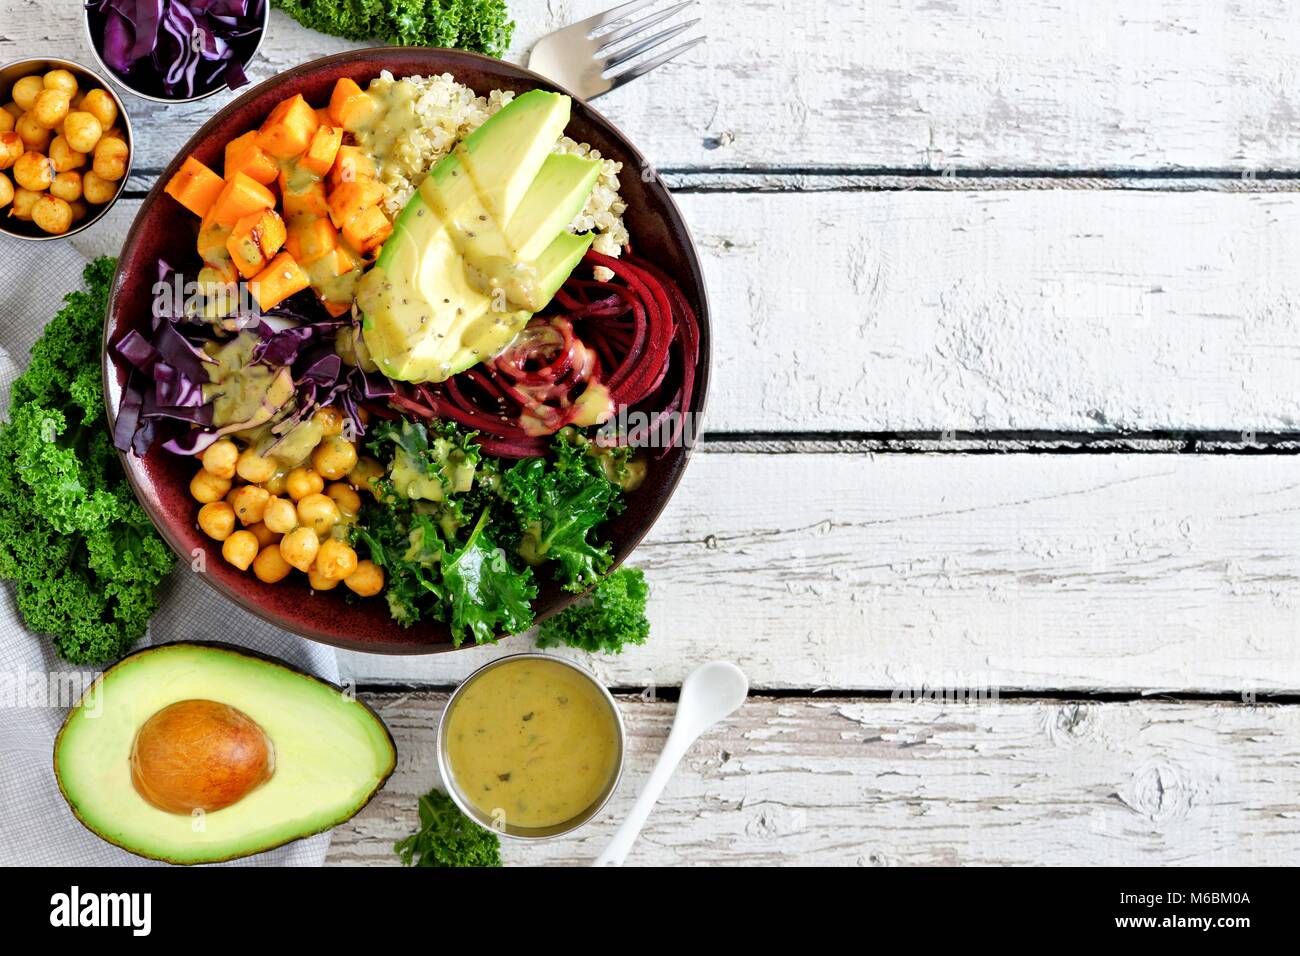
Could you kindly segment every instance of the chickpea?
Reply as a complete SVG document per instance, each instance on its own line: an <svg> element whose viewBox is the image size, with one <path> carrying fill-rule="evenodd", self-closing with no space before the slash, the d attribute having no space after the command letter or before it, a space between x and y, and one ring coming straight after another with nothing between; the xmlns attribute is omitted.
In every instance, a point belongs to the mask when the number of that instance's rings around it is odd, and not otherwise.
<svg viewBox="0 0 1300 956"><path fill-rule="evenodd" d="M195 499L202 503L220 502L231 488L231 479L221 478L201 468L190 482L190 492Z"/></svg>
<svg viewBox="0 0 1300 956"><path fill-rule="evenodd" d="M16 121L18 117L20 117L24 111L18 104L11 99L8 103L5 103L2 107L4 111L9 113L12 118Z"/></svg>
<svg viewBox="0 0 1300 956"><path fill-rule="evenodd" d="M355 593L362 597L374 596L382 591L384 586L384 574L381 568L369 560L363 560L358 562L356 569L344 579L344 584Z"/></svg>
<svg viewBox="0 0 1300 956"><path fill-rule="evenodd" d="M269 493L264 488L254 485L244 485L235 490L235 499L231 502L241 523L246 526L263 521L265 506L270 497Z"/></svg>
<svg viewBox="0 0 1300 956"><path fill-rule="evenodd" d="M0 109L0 132L8 132L13 130L15 126L17 117L7 110Z"/></svg>
<svg viewBox="0 0 1300 956"><path fill-rule="evenodd" d="M271 532L282 534L286 534L294 530L298 525L298 514L293 502L277 496L272 496L266 501L263 512L263 521Z"/></svg>
<svg viewBox="0 0 1300 956"><path fill-rule="evenodd" d="M43 191L49 187L54 177L53 166L47 157L38 152L29 151L22 154L13 165L13 175L16 182L23 187L33 191Z"/></svg>
<svg viewBox="0 0 1300 956"><path fill-rule="evenodd" d="M49 130L39 125L30 111L17 118L15 130L19 135L26 149L38 152L43 152L47 150L54 134Z"/></svg>
<svg viewBox="0 0 1300 956"><path fill-rule="evenodd" d="M126 161L129 154L129 150L125 142L121 139L109 137L102 137L94 148L93 170L102 178L114 181L122 179L126 172Z"/></svg>
<svg viewBox="0 0 1300 956"><path fill-rule="evenodd" d="M223 541L234 531L236 519L234 511L229 504L224 501L207 503L201 507L198 514L198 523L201 530L210 537L219 541Z"/></svg>
<svg viewBox="0 0 1300 956"><path fill-rule="evenodd" d="M79 199L74 201L69 202L72 213L73 222L75 223L85 218L88 212L88 208L85 202Z"/></svg>
<svg viewBox="0 0 1300 956"><path fill-rule="evenodd" d="M0 208L7 206L14 199L14 188L12 183L6 175L0 172Z"/></svg>
<svg viewBox="0 0 1300 956"><path fill-rule="evenodd" d="M365 490L374 493L372 481L377 478L382 477L385 471L384 466L375 459L367 456L360 458L355 466L347 476L349 483L360 490Z"/></svg>
<svg viewBox="0 0 1300 956"><path fill-rule="evenodd" d="M269 480L275 473L277 465L273 459L259 455L251 448L246 448L239 456L236 466L236 471L239 476L249 483L258 484Z"/></svg>
<svg viewBox="0 0 1300 956"><path fill-rule="evenodd" d="M312 464L315 470L326 479L337 480L345 477L357 463L358 458L355 446L341 435L331 435L323 440L312 453Z"/></svg>
<svg viewBox="0 0 1300 956"><path fill-rule="evenodd" d="M332 538L323 542L319 549L313 569L326 580L337 581L346 578L356 570L358 565L358 558L355 550L342 541Z"/></svg>
<svg viewBox="0 0 1300 956"><path fill-rule="evenodd" d="M72 211L68 202L60 198L46 194L41 196L34 205L32 211L32 217L37 226L47 233L57 235L68 231L72 223Z"/></svg>
<svg viewBox="0 0 1300 956"><path fill-rule="evenodd" d="M344 416L340 409L334 406L327 406L319 409L313 414L312 419L321 429L323 436L329 436L339 435L343 432Z"/></svg>
<svg viewBox="0 0 1300 956"><path fill-rule="evenodd" d="M43 81L40 76L33 75L22 78L15 82L11 92L14 101L24 111L31 110L38 96L45 88Z"/></svg>
<svg viewBox="0 0 1300 956"><path fill-rule="evenodd" d="M288 533L280 541L278 547L284 559L295 568L305 572L311 567L317 555L320 545L319 539L314 531L307 527L299 527Z"/></svg>
<svg viewBox="0 0 1300 956"><path fill-rule="evenodd" d="M14 192L10 214L21 221L31 221L33 208L42 194L20 187L14 190Z"/></svg>
<svg viewBox="0 0 1300 956"><path fill-rule="evenodd" d="M307 572L309 587L315 591L327 591L336 588L341 581L336 578L328 578L323 575L317 566L313 565Z"/></svg>
<svg viewBox="0 0 1300 956"><path fill-rule="evenodd" d="M286 490L295 501L299 501L308 496L322 492L324 487L324 481L320 474L311 469L299 467L292 470L286 478Z"/></svg>
<svg viewBox="0 0 1300 956"><path fill-rule="evenodd" d="M63 122L70 110L70 97L65 91L56 89L45 89L37 97L31 109L32 114L36 123L48 130L53 129Z"/></svg>
<svg viewBox="0 0 1300 956"><path fill-rule="evenodd" d="M277 544L281 536L267 527L264 521L248 525L248 529L257 537L260 547L265 548L270 545Z"/></svg>
<svg viewBox="0 0 1300 956"><path fill-rule="evenodd" d="M284 493L287 480L287 476L288 472L282 469L278 469L273 476L261 484L273 495L280 495Z"/></svg>
<svg viewBox="0 0 1300 956"><path fill-rule="evenodd" d="M83 196L88 202L98 205L104 204L112 200L117 190L117 183L104 180L91 170L85 173L82 179Z"/></svg>
<svg viewBox="0 0 1300 956"><path fill-rule="evenodd" d="M94 115L85 111L74 111L68 113L63 122L63 134L72 148L80 152L87 153L92 152L103 134L103 127Z"/></svg>
<svg viewBox="0 0 1300 956"><path fill-rule="evenodd" d="M15 132L2 132L0 136L0 169L6 169L12 166L25 151L25 147L20 135Z"/></svg>
<svg viewBox="0 0 1300 956"><path fill-rule="evenodd" d="M82 195L82 178L80 174L74 171L58 172L49 186L49 194L70 203L80 199Z"/></svg>
<svg viewBox="0 0 1300 956"><path fill-rule="evenodd" d="M297 515L301 524L310 527L317 535L325 535L337 524L340 518L339 510L332 498L320 493L313 493L302 498L297 504Z"/></svg>
<svg viewBox="0 0 1300 956"><path fill-rule="evenodd" d="M44 76L42 82L45 90L59 90L64 92L70 97L78 93L78 84L76 78L70 71L61 68L48 71Z"/></svg>
<svg viewBox="0 0 1300 956"><path fill-rule="evenodd" d="M223 541L222 552L223 558L228 562L242 571L247 570L259 553L257 538L250 532L246 530L239 530L234 532Z"/></svg>
<svg viewBox="0 0 1300 956"><path fill-rule="evenodd" d="M106 130L112 128L118 114L117 107L112 98L104 89L93 89L86 93L78 107L82 111L87 112L94 116Z"/></svg>
<svg viewBox="0 0 1300 956"><path fill-rule="evenodd" d="M75 151L68 144L64 136L58 135L51 142L48 149L48 155L57 173L82 168L86 163L86 154Z"/></svg>
<svg viewBox="0 0 1300 956"><path fill-rule="evenodd" d="M266 583L277 583L289 575L293 568L284 558L277 543L272 543L261 548L253 562L254 573L258 579Z"/></svg>
<svg viewBox="0 0 1300 956"><path fill-rule="evenodd" d="M335 503L340 513L345 516L356 515L361 509L361 498L354 489L342 482L337 482L328 486L326 493Z"/></svg>
<svg viewBox="0 0 1300 956"><path fill-rule="evenodd" d="M204 468L220 478L233 479L236 473L235 465L239 454L238 448L230 438L222 438L204 450L200 457Z"/></svg>

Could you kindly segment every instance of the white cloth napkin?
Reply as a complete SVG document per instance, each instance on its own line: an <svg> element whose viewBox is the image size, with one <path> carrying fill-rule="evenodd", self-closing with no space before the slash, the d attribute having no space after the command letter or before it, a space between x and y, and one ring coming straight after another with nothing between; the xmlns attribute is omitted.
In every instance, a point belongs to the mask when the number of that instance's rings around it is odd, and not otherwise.
<svg viewBox="0 0 1300 956"><path fill-rule="evenodd" d="M60 795L52 770L53 742L67 709L56 705L33 706L29 694L19 692L17 703L0 700L0 865L156 865L102 841L79 824ZM25 367L31 347L68 292L80 288L85 259L68 241L32 243L0 236L0 389L0 414L7 415L11 382ZM307 672L337 683L338 671L335 652L271 626L224 599L182 565L164 584L161 609L138 647L178 640L220 640L283 659ZM77 670L54 656L49 639L26 631L16 608L11 585L0 586L0 673L17 677L20 690L32 674L39 680L50 670L71 674ZM229 865L319 866L323 863L330 839L328 832Z"/></svg>

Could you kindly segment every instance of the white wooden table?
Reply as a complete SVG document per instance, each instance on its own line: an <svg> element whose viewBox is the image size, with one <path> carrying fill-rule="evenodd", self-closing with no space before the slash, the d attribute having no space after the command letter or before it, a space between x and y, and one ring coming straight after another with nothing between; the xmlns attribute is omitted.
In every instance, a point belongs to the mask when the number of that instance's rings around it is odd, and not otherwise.
<svg viewBox="0 0 1300 956"><path fill-rule="evenodd" d="M730 657L750 674L754 699L688 757L632 856L634 863L1295 863L1300 856L1300 333L1300 8L1274 0L1050 3L783 0L703 1L708 46L599 102L674 185L706 264L716 350L707 437L676 499L634 559L653 583L650 644L592 665L623 697L632 740L627 777L608 814L581 838L505 851L509 863L588 862L644 780L672 717L671 690L697 661ZM413 825L415 797L435 783L432 735L447 689L487 658L528 646L521 636L498 647L422 659L342 655L342 666L393 728L402 759L384 794L334 836L331 863L394 864L390 843ZM224 98L156 110L131 100L139 145L131 197L75 242L86 254L115 252L144 192L172 152ZM77 3L4 0L0 59L47 52L85 60ZM276 12L254 79L349 44L306 31ZM515 0L517 58L541 34L608 5L602 0ZM927 699L921 688L996 692L997 700Z"/></svg>

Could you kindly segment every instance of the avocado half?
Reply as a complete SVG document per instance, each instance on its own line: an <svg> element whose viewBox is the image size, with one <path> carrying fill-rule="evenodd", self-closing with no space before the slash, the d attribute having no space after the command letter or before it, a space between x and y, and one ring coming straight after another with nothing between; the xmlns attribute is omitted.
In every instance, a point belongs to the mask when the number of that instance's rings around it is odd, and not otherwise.
<svg viewBox="0 0 1300 956"><path fill-rule="evenodd" d="M69 713L54 743L54 771L60 790L77 819L99 837L136 855L177 864L214 863L263 852L335 827L358 813L384 785L396 765L396 748L388 729L374 711L336 686L295 669L286 663L225 644L180 642L155 646L133 653L104 671ZM274 768L268 780L231 805L200 815L162 811L140 795L132 781L131 757L136 734L149 718L171 704L189 700L212 700L240 710L260 726L274 747Z"/></svg>

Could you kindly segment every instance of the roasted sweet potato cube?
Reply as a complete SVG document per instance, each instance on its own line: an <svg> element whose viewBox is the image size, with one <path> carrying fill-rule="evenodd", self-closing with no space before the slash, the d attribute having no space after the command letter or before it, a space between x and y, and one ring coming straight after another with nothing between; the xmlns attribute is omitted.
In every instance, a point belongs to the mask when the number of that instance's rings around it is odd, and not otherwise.
<svg viewBox="0 0 1300 956"><path fill-rule="evenodd" d="M365 254L383 244L392 232L392 224L378 206L369 206L350 218L343 226L342 233L349 245L359 253Z"/></svg>
<svg viewBox="0 0 1300 956"><path fill-rule="evenodd" d="M342 183L356 181L363 178L374 178L376 171L373 161L361 148L353 145L343 145L339 149L329 175L330 190L337 189Z"/></svg>
<svg viewBox="0 0 1300 956"><path fill-rule="evenodd" d="M343 229L349 220L367 208L378 205L386 195L386 187L374 179L366 177L352 182L342 182L329 196L329 214L336 227Z"/></svg>
<svg viewBox="0 0 1300 956"><path fill-rule="evenodd" d="M251 279L249 286L261 309L268 310L290 296L308 287L310 283L308 275L290 254L282 251L261 271Z"/></svg>
<svg viewBox="0 0 1300 956"><path fill-rule="evenodd" d="M326 216L312 219L298 219L289 228L285 247L300 263L315 259L337 246L339 233Z"/></svg>
<svg viewBox="0 0 1300 956"><path fill-rule="evenodd" d="M243 172L256 181L264 185L269 185L275 182L279 172L278 164L267 152L257 145L258 131L251 130L229 142L225 149L224 174L228 178L237 172Z"/></svg>
<svg viewBox="0 0 1300 956"><path fill-rule="evenodd" d="M272 156L281 159L289 159L297 156L305 151L318 125L318 119L315 111L300 94L296 94L276 106L258 131L257 144Z"/></svg>
<svg viewBox="0 0 1300 956"><path fill-rule="evenodd" d="M330 215L324 180L314 180L304 183L291 182L282 174L280 179L282 206L286 220L291 223L300 219L324 217Z"/></svg>
<svg viewBox="0 0 1300 956"><path fill-rule="evenodd" d="M275 196L267 187L255 181L245 173L236 172L226 183L210 210L212 220L221 225L232 227L242 218L250 214L261 210L274 208L276 203Z"/></svg>
<svg viewBox="0 0 1300 956"><path fill-rule="evenodd" d="M313 136L308 148L298 160L302 166L319 176L323 177L330 171L342 142L343 132L342 128L334 126L319 126Z"/></svg>
<svg viewBox="0 0 1300 956"><path fill-rule="evenodd" d="M227 240L226 247L239 273L246 278L251 278L263 269L272 256L285 244L286 230L284 222L274 210L263 210L244 217L237 222Z"/></svg>
<svg viewBox="0 0 1300 956"><path fill-rule="evenodd" d="M181 205L201 218L205 217L225 186L221 177L201 162L190 156L185 159L180 168L165 187L165 192L178 201Z"/></svg>
<svg viewBox="0 0 1300 956"><path fill-rule="evenodd" d="M329 112L335 124L351 132L355 132L371 118L380 106L375 99L359 87L352 79L341 78L337 81L331 96Z"/></svg>
<svg viewBox="0 0 1300 956"><path fill-rule="evenodd" d="M226 241L230 234L231 227L218 224L210 213L202 222L198 234L197 249L201 259L206 262L213 263L220 262L226 258Z"/></svg>

